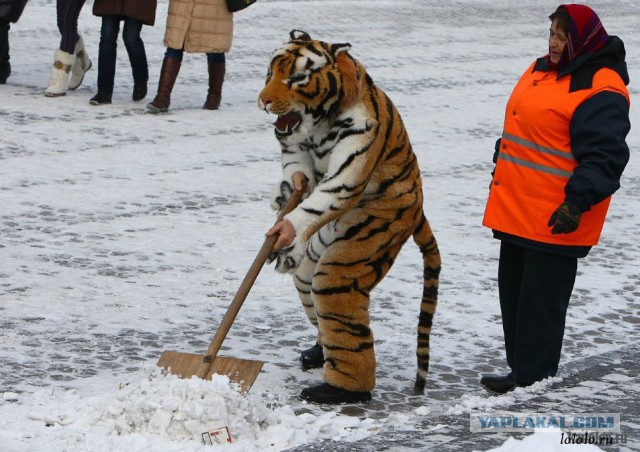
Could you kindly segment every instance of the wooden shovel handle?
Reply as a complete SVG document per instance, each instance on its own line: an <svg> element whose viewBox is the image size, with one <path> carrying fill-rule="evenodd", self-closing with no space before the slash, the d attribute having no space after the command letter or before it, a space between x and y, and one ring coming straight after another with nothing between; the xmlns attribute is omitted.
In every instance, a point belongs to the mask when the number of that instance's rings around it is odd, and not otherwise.
<svg viewBox="0 0 640 452"><path fill-rule="evenodd" d="M242 305L250 291L257 277L272 251L279 236L275 234L267 237L248 271L220 324L195 375L202 379L206 378L226 336L230 329ZM277 217L276 224L298 205L307 188L306 178L302 178L303 186L301 190L295 190Z"/></svg>

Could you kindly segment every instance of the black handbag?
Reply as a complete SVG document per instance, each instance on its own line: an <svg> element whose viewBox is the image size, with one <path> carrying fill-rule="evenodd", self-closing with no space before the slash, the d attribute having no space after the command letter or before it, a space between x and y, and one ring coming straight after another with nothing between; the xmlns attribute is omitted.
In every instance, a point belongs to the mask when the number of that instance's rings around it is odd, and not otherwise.
<svg viewBox="0 0 640 452"><path fill-rule="evenodd" d="M244 9L256 2L256 0L226 0L226 3L229 11L233 13Z"/></svg>

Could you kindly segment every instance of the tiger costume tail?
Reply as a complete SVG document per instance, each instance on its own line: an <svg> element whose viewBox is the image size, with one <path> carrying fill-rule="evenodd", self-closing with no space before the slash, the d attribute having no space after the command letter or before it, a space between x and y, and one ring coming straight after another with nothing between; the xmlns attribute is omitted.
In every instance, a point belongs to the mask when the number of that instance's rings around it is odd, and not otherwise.
<svg viewBox="0 0 640 452"><path fill-rule="evenodd" d="M439 276L441 268L441 259L436 240L423 212L422 217L414 231L413 238L420 250L423 257L424 267L423 294L420 307L417 340L417 359L418 367L415 384L415 392L424 393L430 358L430 337L434 315L437 305L439 281Z"/></svg>

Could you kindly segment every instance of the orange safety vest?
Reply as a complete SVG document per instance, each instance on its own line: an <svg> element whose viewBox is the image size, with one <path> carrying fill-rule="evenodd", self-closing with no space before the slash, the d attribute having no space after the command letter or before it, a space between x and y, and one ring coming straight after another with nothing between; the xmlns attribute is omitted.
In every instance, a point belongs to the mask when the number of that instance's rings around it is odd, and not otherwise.
<svg viewBox="0 0 640 452"><path fill-rule="evenodd" d="M576 108L589 98L602 91L612 91L624 95L629 103L629 94L620 76L613 70L606 68L601 69L594 75L592 87L568 93L571 77L567 76L558 79L555 71L533 71L534 62L527 70L514 89L506 108L504 127L495 173L485 211L483 225L492 229L520 237L549 244L576 246L593 246L598 242L610 201L610 197L593 206L590 211L583 213L578 229L572 233L552 235L551 228L547 226L550 217L565 199L564 188L578 163L571 152L570 123Z"/></svg>

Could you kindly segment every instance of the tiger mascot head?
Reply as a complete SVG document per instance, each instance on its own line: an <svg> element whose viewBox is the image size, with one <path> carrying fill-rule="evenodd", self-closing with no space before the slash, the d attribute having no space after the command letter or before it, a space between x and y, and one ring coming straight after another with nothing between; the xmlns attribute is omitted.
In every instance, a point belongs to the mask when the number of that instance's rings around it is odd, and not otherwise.
<svg viewBox="0 0 640 452"><path fill-rule="evenodd" d="M258 102L261 109L278 116L274 125L277 138L285 138L301 131L301 125L309 129L322 119L335 117L343 109L347 107L358 98L365 74L364 67L349 55L350 44L331 44L312 39L307 33L299 30L292 30L288 43L274 51L269 66L264 89L260 93Z"/></svg>

